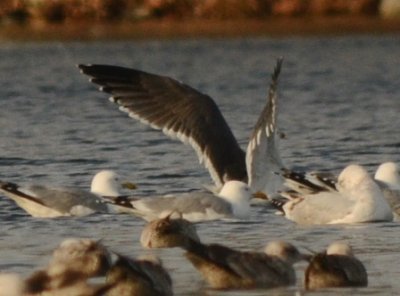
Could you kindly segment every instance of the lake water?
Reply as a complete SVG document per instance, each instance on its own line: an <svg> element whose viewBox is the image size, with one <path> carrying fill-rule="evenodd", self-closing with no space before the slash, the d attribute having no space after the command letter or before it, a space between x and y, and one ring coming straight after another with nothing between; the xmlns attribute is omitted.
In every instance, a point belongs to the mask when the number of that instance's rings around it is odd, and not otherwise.
<svg viewBox="0 0 400 296"><path fill-rule="evenodd" d="M208 172L200 165L193 150L129 118L108 101L106 95L97 91L78 70L75 65L79 63L102 63L126 66L175 77L212 96L218 105L244 149L252 129L265 102L270 77L277 57L285 57L280 83L279 126L288 138L281 141L281 153L285 164L290 168L332 171L336 173L350 163L361 163L373 172L379 163L390 160L400 163L400 37L390 36L357 36L326 38L249 39L78 43L0 43L0 179L16 182L48 183L57 186L72 186L88 189L92 174L101 169L112 169L140 186L138 193L149 195L190 190L211 182ZM230 292L208 290L197 272L184 258L180 249L144 251L139 244L139 238L144 222L137 218L125 215L95 215L83 218L39 219L32 218L4 197L0 197L0 270L27 274L46 264L54 247L67 237L86 237L100 239L113 250L132 256L152 252L160 256L173 277L175 295L266 295L266 290ZM250 221L236 222L217 221L198 224L199 234L204 242L221 243L244 250L259 250L267 241L278 238L290 241L299 247L320 251L332 241L344 239L350 242L359 258L365 263L369 276L369 287L357 289L329 289L312 295L380 295L397 294L400 288L400 226L397 222L341 226L298 226L260 206L255 206ZM268 291L272 295L291 295L306 294L302 289L302 275L305 265L300 263L297 267L299 277L297 286Z"/></svg>

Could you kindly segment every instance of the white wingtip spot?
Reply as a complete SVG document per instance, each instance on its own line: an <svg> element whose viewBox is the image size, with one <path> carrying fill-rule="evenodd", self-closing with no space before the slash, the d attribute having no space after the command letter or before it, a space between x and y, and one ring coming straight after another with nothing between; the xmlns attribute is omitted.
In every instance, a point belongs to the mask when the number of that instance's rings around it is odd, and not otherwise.
<svg viewBox="0 0 400 296"><path fill-rule="evenodd" d="M129 113L129 117L130 115L132 117L129 109L123 106L121 106L120 105L119 110L126 113ZM134 116L133 118L135 118Z"/></svg>

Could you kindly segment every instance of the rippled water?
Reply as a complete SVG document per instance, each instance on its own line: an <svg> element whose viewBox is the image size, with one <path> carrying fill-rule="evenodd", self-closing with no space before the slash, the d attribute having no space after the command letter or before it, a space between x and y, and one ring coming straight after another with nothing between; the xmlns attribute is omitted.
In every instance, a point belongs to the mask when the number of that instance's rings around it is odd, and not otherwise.
<svg viewBox="0 0 400 296"><path fill-rule="evenodd" d="M31 182L87 188L92 175L100 169L111 168L140 185L139 193L149 194L182 191L210 183L207 171L200 166L192 149L136 122L120 112L80 74L75 65L79 63L104 63L128 66L175 77L212 96L217 102L240 143L245 147L252 128L264 104L270 75L277 57L284 56L285 60L280 82L279 125L288 137L281 142L282 157L287 166L296 168L339 171L350 162L362 163L373 173L379 163L390 160L400 163L400 87L400 41L399 36L353 36L337 38L308 38L118 42L98 43L52 43L0 44L0 179L18 182ZM396 294L399 289L400 240L398 223L306 227L296 225L258 206L254 207L251 220L243 222L208 222L197 225L204 242L219 242L245 250L260 249L268 240L279 238L291 241L299 246L320 250L333 240L346 239L353 245L357 254L368 268L369 288L330 290L313 294L335 295L339 294L378 295ZM148 252L140 248L138 240L144 222L131 216L96 215L83 218L65 218L50 220L31 218L7 199L0 197L0 270L19 272L25 275L46 263L53 248L64 238L74 236L102 239L106 245L120 252L133 256ZM186 260L179 249L150 251L160 255L172 275L177 295L265 295L266 291L222 292L208 290L197 273ZM268 292L275 295L293 295L302 290L302 272L305 266L301 263L297 268L299 275L298 286Z"/></svg>

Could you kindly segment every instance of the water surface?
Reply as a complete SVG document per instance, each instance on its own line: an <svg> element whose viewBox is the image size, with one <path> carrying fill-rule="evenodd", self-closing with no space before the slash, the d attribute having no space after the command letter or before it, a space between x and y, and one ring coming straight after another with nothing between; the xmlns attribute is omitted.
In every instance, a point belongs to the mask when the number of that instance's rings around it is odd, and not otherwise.
<svg viewBox="0 0 400 296"><path fill-rule="evenodd" d="M287 167L338 172L349 163L363 163L372 174L379 163L390 160L400 163L400 92L399 88L400 66L400 39L396 36L350 36L352 37L322 38L252 39L76 43L2 43L0 47L0 179L16 182L48 183L57 186L74 186L87 189L92 175L100 169L112 169L141 186L137 193L148 195L183 191L211 183L207 170L200 166L193 150L129 118L108 101L106 95L98 92L76 68L77 63L102 63L126 66L175 77L212 96L217 103L241 145L245 148L252 128L265 102L269 80L277 57L285 57L280 83L279 126L288 137L280 142L282 157ZM197 272L186 260L179 249L147 251L141 248L138 240L144 222L131 216L95 215L83 218L39 219L32 218L4 197L0 197L0 270L28 274L46 263L53 249L62 239L73 236L101 239L112 249L133 256L152 251L160 256L173 277L176 295L265 295L266 291L224 292L208 290ZM204 242L217 242L245 250L260 250L269 240L278 238L291 241L298 246L321 250L334 240L344 239L350 242L369 272L369 288L329 290L312 294L393 295L399 290L400 239L398 222L342 226L298 226L258 205L249 221L237 222L216 221L198 224L199 233ZM267 292L275 295L293 295L301 291L304 263L296 267L299 275L298 286Z"/></svg>

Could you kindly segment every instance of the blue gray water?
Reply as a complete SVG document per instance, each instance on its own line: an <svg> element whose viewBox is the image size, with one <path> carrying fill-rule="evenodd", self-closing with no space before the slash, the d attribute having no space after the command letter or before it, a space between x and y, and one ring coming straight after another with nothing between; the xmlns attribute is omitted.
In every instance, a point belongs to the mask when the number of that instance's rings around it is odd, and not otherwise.
<svg viewBox="0 0 400 296"><path fill-rule="evenodd" d="M265 102L269 79L277 57L284 56L285 60L280 82L279 125L288 138L281 141L282 158L288 167L338 172L349 163L361 163L373 172L379 163L390 160L400 163L400 40L399 36L353 36L330 38L243 39L221 40L148 41L81 43L0 43L0 179L16 182L31 182L88 189L91 176L100 169L112 169L140 186L139 193L147 195L183 191L211 183L208 172L200 165L192 149L132 120L108 101L106 95L97 91L76 68L77 63L103 63L121 65L172 76L193 86L215 98L238 140L245 149L252 128ZM279 238L318 251L334 240L347 239L367 268L370 282L369 288L338 290L342 294L363 295L379 295L396 294L399 289L400 240L398 223L306 227L296 225L260 207L254 207L250 222L210 222L197 225L204 242L217 242L245 250L258 250L269 240ZM131 216L95 215L83 218L66 218L50 220L32 218L0 195L0 270L28 274L46 263L53 249L62 239L73 236L100 239L112 249L133 256L145 253L138 241L144 222ZM159 255L172 275L177 295L265 295L265 291L227 293L208 290L198 274L185 259L179 249L150 251ZM303 263L297 266L299 278L297 287L274 290L273 295L294 295L301 291ZM338 289L314 294L337 295Z"/></svg>

